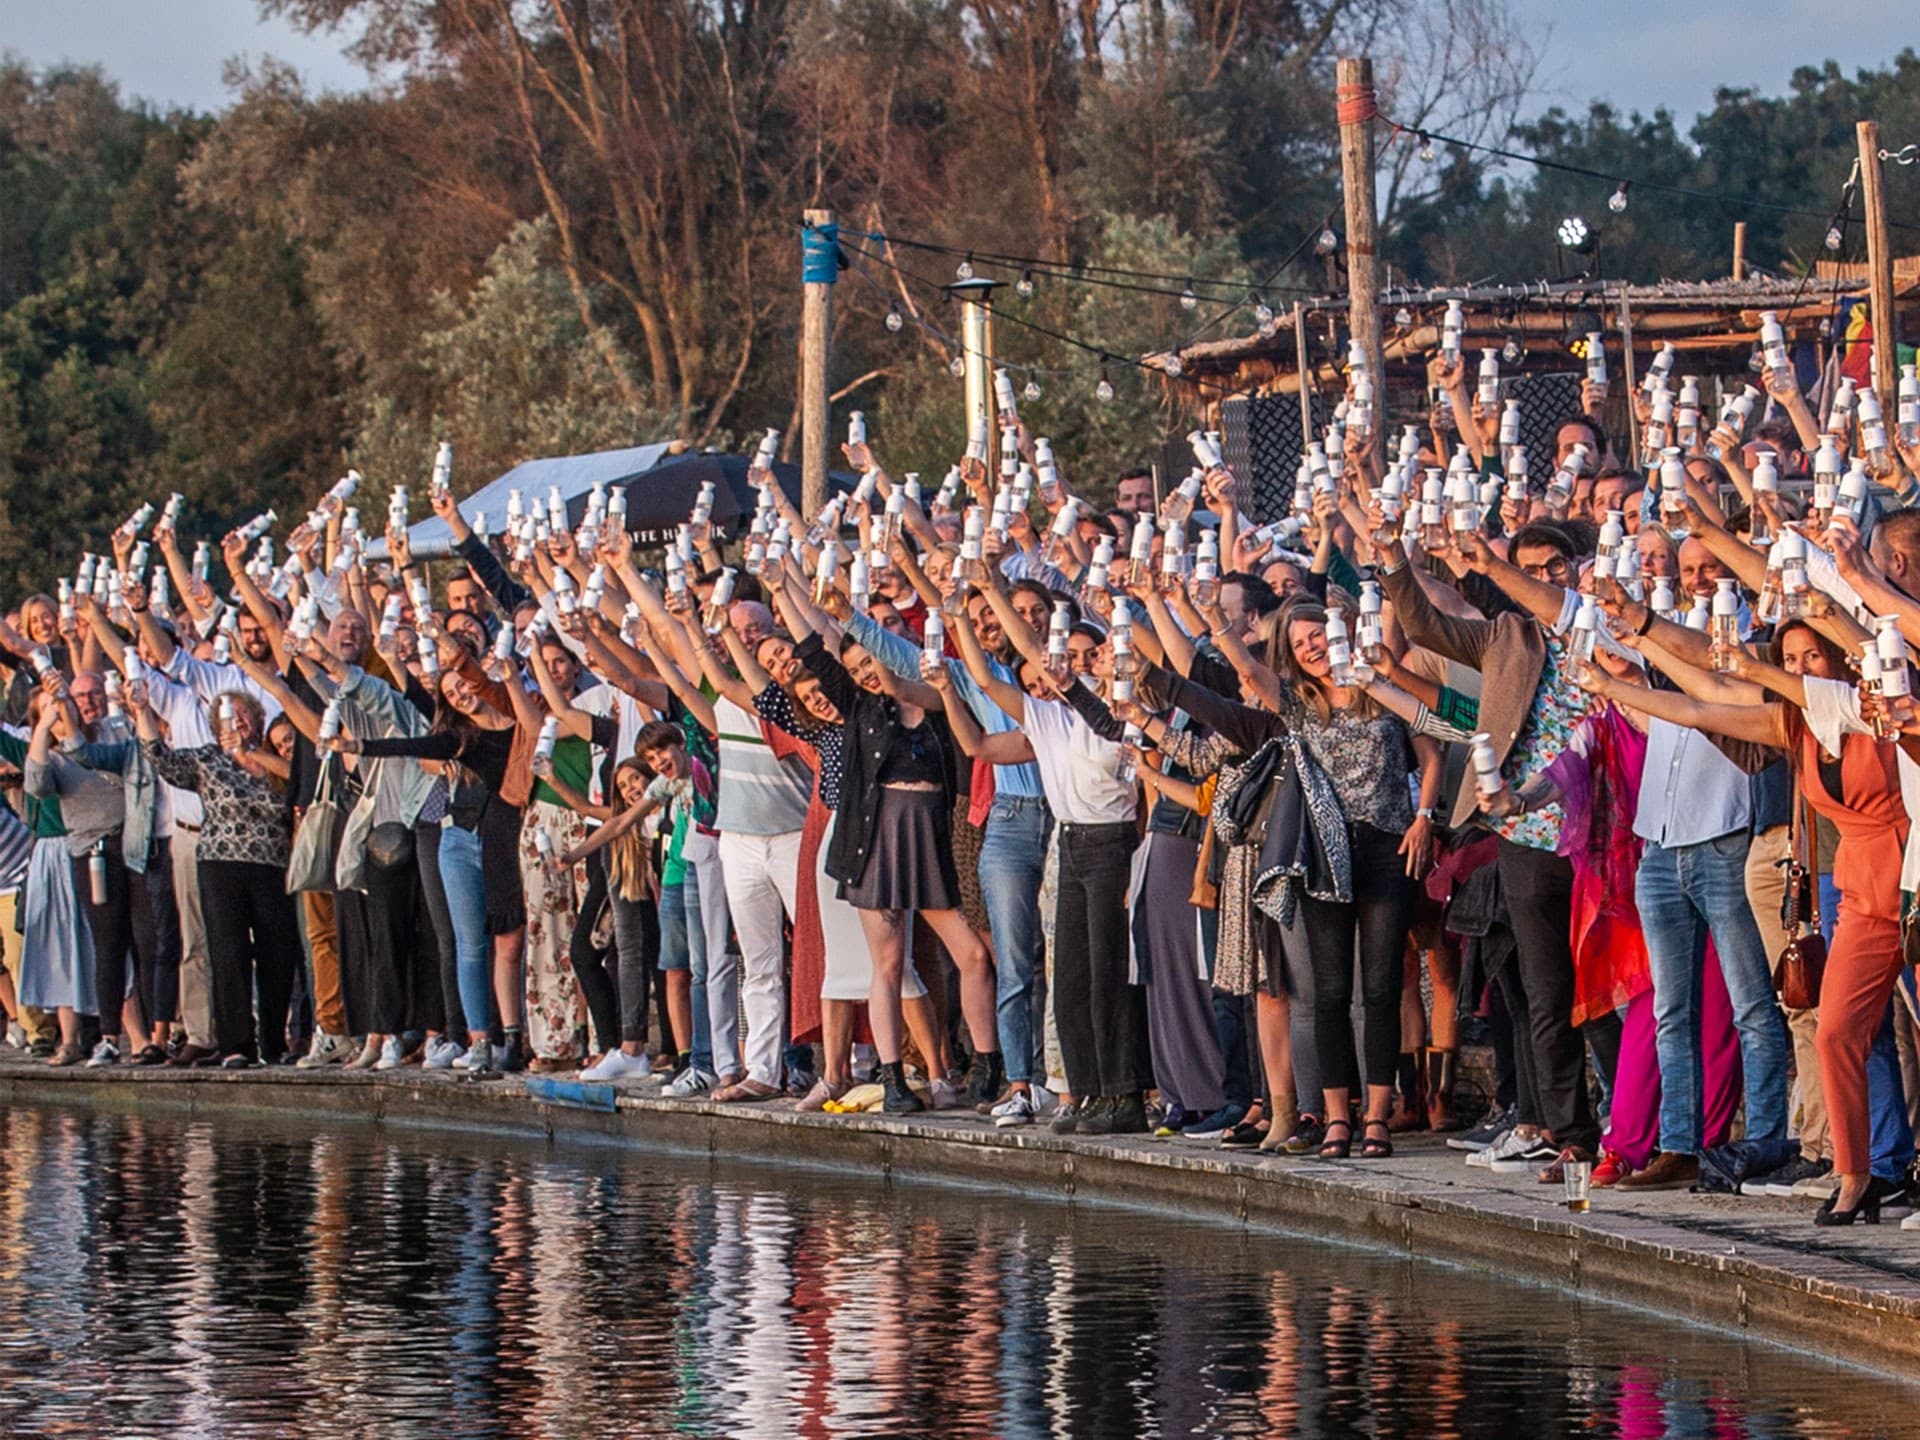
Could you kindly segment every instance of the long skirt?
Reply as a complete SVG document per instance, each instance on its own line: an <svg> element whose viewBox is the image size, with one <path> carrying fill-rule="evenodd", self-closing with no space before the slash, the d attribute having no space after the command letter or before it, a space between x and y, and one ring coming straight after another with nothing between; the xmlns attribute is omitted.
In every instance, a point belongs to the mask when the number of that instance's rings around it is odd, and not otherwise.
<svg viewBox="0 0 1920 1440"><path fill-rule="evenodd" d="M535 1058L556 1059L574 1057L577 982L570 962L569 945L576 918L577 896L585 893L586 880L582 864L552 879L542 861L535 837L542 830L550 837L556 854L577 846L585 837L583 818L568 808L538 799L527 805L520 845L521 876L527 916L524 955L525 1030L527 1042Z"/></svg>
<svg viewBox="0 0 1920 1440"><path fill-rule="evenodd" d="M811 1044L821 1036L821 998L842 998L825 994L824 985L830 974L832 941L824 932L825 902L835 891L821 892L803 882L808 875L817 873L826 849L824 841L832 826L833 814L822 802L817 774L801 836L798 876L802 882L797 886L790 961L789 1012L790 1041L795 1044Z"/></svg>
<svg viewBox="0 0 1920 1440"><path fill-rule="evenodd" d="M73 880L73 868L66 844L59 838L42 837L34 842L25 889L24 944L19 976L19 1000L22 1005L50 1011L62 1006L83 1014L99 1014L95 974L95 953L89 921Z"/></svg>
<svg viewBox="0 0 1920 1440"><path fill-rule="evenodd" d="M1200 939L1201 913L1190 901L1199 842L1175 834L1149 833L1144 841L1146 855L1142 882L1133 896L1132 937L1145 977L1151 1061L1156 1084L1164 1099L1205 1115L1222 1106L1224 1066L1214 1021L1211 984L1208 980Z"/></svg>

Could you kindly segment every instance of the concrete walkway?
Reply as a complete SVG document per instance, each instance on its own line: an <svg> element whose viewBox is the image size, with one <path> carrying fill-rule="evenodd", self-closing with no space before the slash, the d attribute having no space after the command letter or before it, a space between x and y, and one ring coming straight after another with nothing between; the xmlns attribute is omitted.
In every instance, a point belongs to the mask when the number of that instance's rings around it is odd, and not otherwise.
<svg viewBox="0 0 1920 1440"><path fill-rule="evenodd" d="M386 1123L540 1131L552 1137L592 1136L871 1177L879 1184L924 1177L971 1186L1220 1217L1538 1281L1765 1338L1910 1378L1920 1373L1920 1231L1901 1231L1897 1221L1836 1231L1813 1227L1813 1201L1599 1191L1588 1214L1571 1216L1531 1174L1500 1176L1469 1168L1435 1136L1402 1136L1393 1160L1336 1162L1222 1150L1214 1144L1149 1139L1055 1137L1043 1127L1002 1131L968 1111L913 1117L802 1115L787 1101L731 1106L661 1099L657 1080L605 1086L505 1078L477 1082L451 1072L249 1071L53 1070L10 1050L0 1060L0 1097L11 1103L72 1103L197 1111L266 1111Z"/></svg>

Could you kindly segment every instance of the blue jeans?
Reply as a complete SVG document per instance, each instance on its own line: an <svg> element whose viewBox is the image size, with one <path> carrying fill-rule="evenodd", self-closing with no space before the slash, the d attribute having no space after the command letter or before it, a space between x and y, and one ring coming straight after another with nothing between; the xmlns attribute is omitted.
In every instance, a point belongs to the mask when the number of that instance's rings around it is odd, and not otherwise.
<svg viewBox="0 0 1920 1440"><path fill-rule="evenodd" d="M1746 896L1744 870L1750 838L1743 832L1671 849L1648 843L1637 874L1636 899L1649 956L1654 991L1655 1043L1661 1082L1659 1150L1670 1153L1697 1155L1703 1142L1700 975L1709 934L1713 940L1730 997L1743 1066L1747 1139L1783 1139L1787 1130L1787 1032L1774 996L1770 965Z"/></svg>
<svg viewBox="0 0 1920 1440"><path fill-rule="evenodd" d="M705 937L699 905L698 887L692 866L688 866L683 884L661 886L659 906L662 969L685 969L691 972L690 994L692 1037L687 1059L694 1068L711 1074L713 1063L706 991L707 971Z"/></svg>
<svg viewBox="0 0 1920 1440"><path fill-rule="evenodd" d="M449 823L440 831L439 868L455 938L457 987L469 1032L490 1030L495 1012L492 978L492 945L486 929L486 891L479 834Z"/></svg>
<svg viewBox="0 0 1920 1440"><path fill-rule="evenodd" d="M996 797L991 808L978 865L978 874L989 919L996 965L998 1041L1009 1081L1032 1082L1044 1076L1043 1046L1046 1001L1039 900L1052 818L1042 799Z"/></svg>

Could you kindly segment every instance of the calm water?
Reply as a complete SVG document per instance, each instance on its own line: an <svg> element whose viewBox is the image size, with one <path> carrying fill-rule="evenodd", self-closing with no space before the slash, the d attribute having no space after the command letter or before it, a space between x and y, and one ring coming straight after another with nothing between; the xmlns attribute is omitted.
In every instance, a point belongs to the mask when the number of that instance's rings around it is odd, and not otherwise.
<svg viewBox="0 0 1920 1440"><path fill-rule="evenodd" d="M1172 1218L1042 1204L924 1186L879 1187L635 1152L248 1120L189 1121L22 1107L0 1111L0 1436L1124 1436L1139 1435L1617 1437L1832 1437L1920 1433L1920 1392L1789 1355L1454 1271Z"/></svg>

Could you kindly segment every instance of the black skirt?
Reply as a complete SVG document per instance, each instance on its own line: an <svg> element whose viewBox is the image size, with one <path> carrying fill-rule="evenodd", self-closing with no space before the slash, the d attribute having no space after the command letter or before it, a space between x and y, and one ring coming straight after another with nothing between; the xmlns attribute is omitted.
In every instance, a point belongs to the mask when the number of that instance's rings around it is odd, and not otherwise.
<svg viewBox="0 0 1920 1440"><path fill-rule="evenodd" d="M881 788L872 851L857 884L841 885L840 896L860 910L933 911L959 908L961 891L952 851L951 823L942 791Z"/></svg>
<svg viewBox="0 0 1920 1440"><path fill-rule="evenodd" d="M523 821L523 810L506 802L496 793L484 809L479 827L486 908L486 933L490 936L511 934L526 924L526 914L518 850Z"/></svg>

